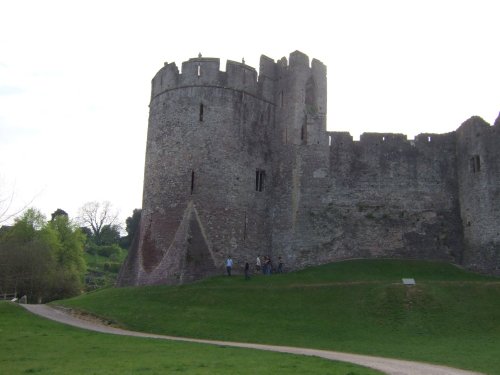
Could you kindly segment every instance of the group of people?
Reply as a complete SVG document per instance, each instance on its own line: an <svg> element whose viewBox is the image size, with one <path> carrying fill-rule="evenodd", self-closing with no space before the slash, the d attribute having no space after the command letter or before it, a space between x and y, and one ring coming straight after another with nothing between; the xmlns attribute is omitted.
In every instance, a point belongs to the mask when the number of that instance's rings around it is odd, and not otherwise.
<svg viewBox="0 0 500 375"><path fill-rule="evenodd" d="M255 262L255 273L261 273L265 275L270 275L273 273L283 273L284 265L282 257L278 257L278 264L277 269L269 256L264 256L262 261L260 255L258 255ZM234 263L230 255L229 255L225 262L226 270L228 276L231 276L232 269ZM244 272L245 274L245 279L250 279L250 266L248 262L245 262Z"/></svg>
<svg viewBox="0 0 500 375"><path fill-rule="evenodd" d="M282 273L283 271L284 264L281 256L278 259L278 266L276 269L270 257L268 256L264 256L262 260L261 259L259 254L256 259L256 261L255 268L256 272L261 272L266 275L269 275L273 273Z"/></svg>

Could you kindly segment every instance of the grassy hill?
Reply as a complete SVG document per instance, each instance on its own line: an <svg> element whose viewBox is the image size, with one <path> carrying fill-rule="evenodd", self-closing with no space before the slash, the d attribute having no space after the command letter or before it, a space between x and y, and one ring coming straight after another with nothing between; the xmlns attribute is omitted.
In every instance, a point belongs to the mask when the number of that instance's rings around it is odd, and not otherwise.
<svg viewBox="0 0 500 375"><path fill-rule="evenodd" d="M328 349L432 362L494 374L500 373L500 279L469 273L448 264L417 261L383 260L357 260L331 264L287 274L254 277L247 282L241 277L217 277L189 285L107 289L57 303L95 313L133 330L193 337L276 344ZM404 277L415 278L417 283L414 287L403 286L400 280Z"/></svg>
<svg viewBox="0 0 500 375"><path fill-rule="evenodd" d="M104 375L117 374L168 374L175 373L208 375L215 374L290 374L375 375L379 372L353 365L316 358L233 348L187 343L109 335L86 331L63 325L32 315L20 307L6 302L0 302L0 373L9 375L34 373L51 375L84 374Z"/></svg>

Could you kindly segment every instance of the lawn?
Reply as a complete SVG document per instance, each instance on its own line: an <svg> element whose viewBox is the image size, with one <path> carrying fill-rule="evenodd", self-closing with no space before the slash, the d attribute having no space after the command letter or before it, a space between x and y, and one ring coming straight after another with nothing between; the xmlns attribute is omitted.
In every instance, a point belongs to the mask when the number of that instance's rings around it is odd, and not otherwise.
<svg viewBox="0 0 500 375"><path fill-rule="evenodd" d="M6 302L0 302L0 373L5 374L74 374L169 374L173 373L196 374L293 374L376 375L381 373L353 365L317 358L226 347L109 335L86 331L63 325L32 315L20 307Z"/></svg>
<svg viewBox="0 0 500 375"><path fill-rule="evenodd" d="M418 261L384 260L357 260L336 263L288 274L268 276L256 276L247 282L241 277L217 277L190 285L110 289L99 291L57 303L91 312L109 319L124 327L135 330L182 336L328 349L437 363L492 374L500 373L500 279L470 273L448 264ZM403 277L416 278L417 286L410 287L400 284Z"/></svg>

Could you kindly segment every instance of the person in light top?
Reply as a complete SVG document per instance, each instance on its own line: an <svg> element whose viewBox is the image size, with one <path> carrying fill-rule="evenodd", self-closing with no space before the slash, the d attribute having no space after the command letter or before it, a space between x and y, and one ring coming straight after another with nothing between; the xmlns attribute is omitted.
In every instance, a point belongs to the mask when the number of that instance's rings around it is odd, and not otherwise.
<svg viewBox="0 0 500 375"><path fill-rule="evenodd" d="M233 261L230 254L226 260L226 267L227 275L230 276L231 276L231 272L233 264Z"/></svg>

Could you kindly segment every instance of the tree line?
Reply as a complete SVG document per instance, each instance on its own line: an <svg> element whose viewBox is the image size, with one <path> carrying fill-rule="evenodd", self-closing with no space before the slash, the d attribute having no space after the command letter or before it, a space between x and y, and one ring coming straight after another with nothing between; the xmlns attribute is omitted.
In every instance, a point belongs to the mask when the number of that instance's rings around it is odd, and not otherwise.
<svg viewBox="0 0 500 375"><path fill-rule="evenodd" d="M0 295L9 294L26 295L30 303L37 303L71 297L79 294L84 290L85 274L87 270L84 254L110 253L129 246L140 220L140 210L136 209L131 217L126 220L127 235L121 236L121 229L117 221L118 214L109 203L90 202L81 207L79 217L72 221L64 210L58 208L52 215L49 221L38 209L30 208L16 218L13 225L0 228Z"/></svg>

